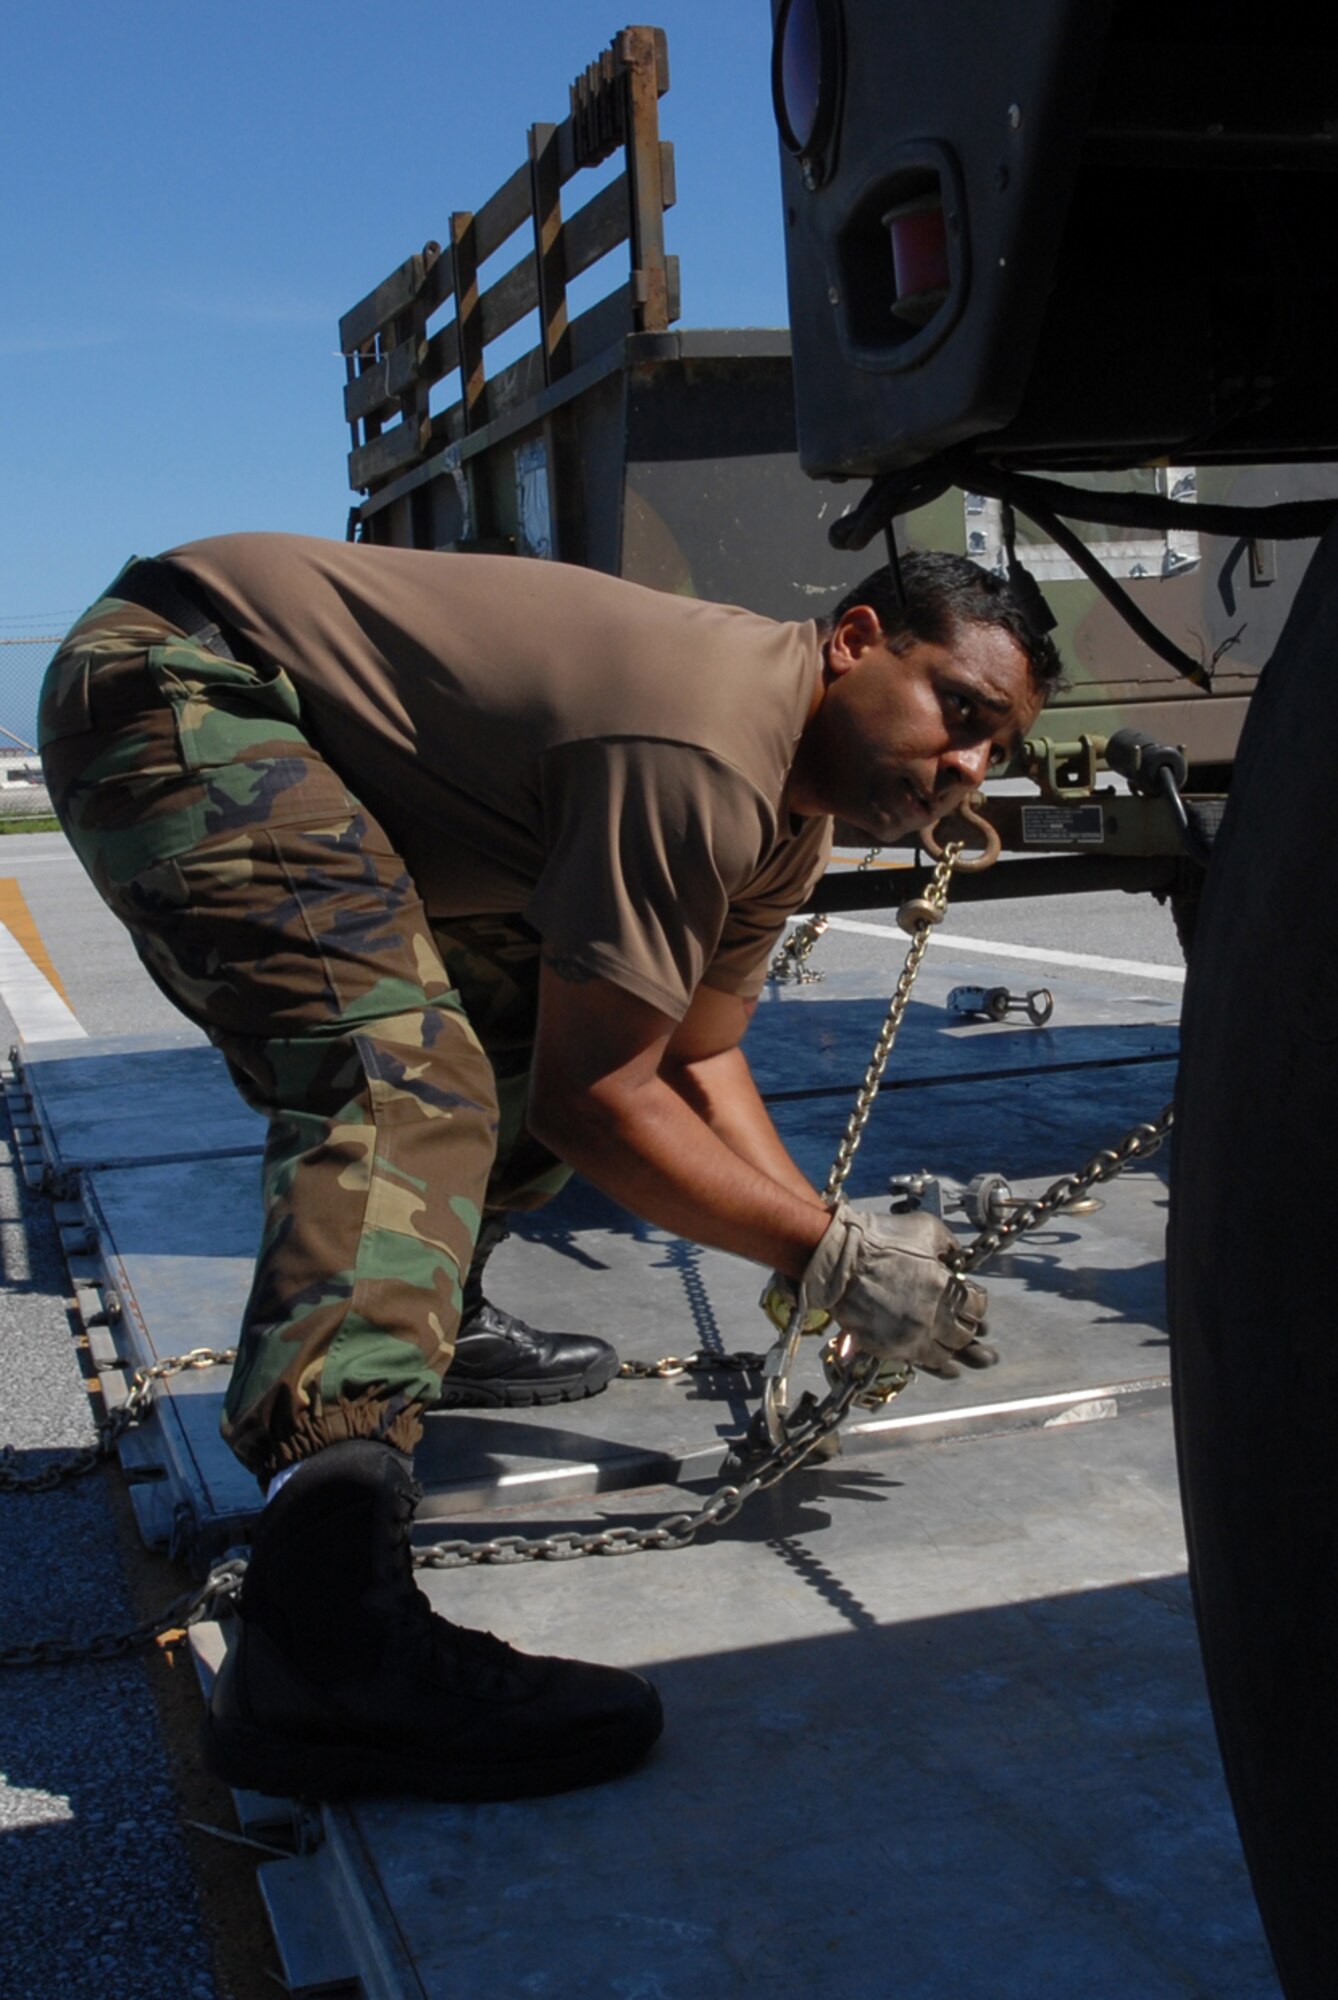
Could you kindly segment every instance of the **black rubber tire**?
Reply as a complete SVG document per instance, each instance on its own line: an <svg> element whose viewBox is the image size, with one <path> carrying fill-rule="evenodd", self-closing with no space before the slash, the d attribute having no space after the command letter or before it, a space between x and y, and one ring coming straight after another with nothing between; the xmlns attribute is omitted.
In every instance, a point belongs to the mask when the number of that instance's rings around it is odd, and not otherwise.
<svg viewBox="0 0 1338 2000"><path fill-rule="evenodd" d="M1338 843L1328 831L1331 772L1338 745L1338 530L1322 543L1253 703L1197 923L1187 985L1173 1165L1168 1274L1177 1439L1193 1589L1211 1698L1230 1790L1265 1926L1288 2000L1331 2000L1338 1984L1338 1816L1333 1807L1338 1768L1338 1347L1325 1213L1331 1144L1338 1130Z"/></svg>
<svg viewBox="0 0 1338 2000"><path fill-rule="evenodd" d="M1196 862L1184 860L1179 863L1176 883L1169 893L1169 903L1182 955L1188 965L1195 938L1202 899L1205 871Z"/></svg>

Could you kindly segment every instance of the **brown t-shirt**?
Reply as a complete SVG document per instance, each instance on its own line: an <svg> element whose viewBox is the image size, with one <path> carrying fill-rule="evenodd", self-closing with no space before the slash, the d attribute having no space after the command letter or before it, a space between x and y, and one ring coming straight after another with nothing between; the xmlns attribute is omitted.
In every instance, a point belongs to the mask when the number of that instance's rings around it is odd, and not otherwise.
<svg viewBox="0 0 1338 2000"><path fill-rule="evenodd" d="M777 623L742 609L673 596L576 567L509 557L430 553L254 533L196 542L167 552L244 639L293 678L314 740L353 792L381 819L411 868L431 915L522 912L556 951L574 953L603 976L679 1018L699 985L754 996L785 918L805 900L828 857L830 822L787 813L782 794L819 671L820 638L814 623Z"/></svg>

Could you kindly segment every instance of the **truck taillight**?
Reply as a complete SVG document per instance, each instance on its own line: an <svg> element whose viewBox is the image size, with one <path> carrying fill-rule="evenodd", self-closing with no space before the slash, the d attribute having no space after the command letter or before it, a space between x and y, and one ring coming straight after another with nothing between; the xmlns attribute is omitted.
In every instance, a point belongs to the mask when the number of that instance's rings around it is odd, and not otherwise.
<svg viewBox="0 0 1338 2000"><path fill-rule="evenodd" d="M838 124L842 83L842 39L839 0L785 0L776 22L772 61L773 106L782 143L800 159L807 184L816 186L830 172L830 155Z"/></svg>
<svg viewBox="0 0 1338 2000"><path fill-rule="evenodd" d="M899 319L916 327L926 325L946 299L952 281L944 210L938 194L909 202L888 211L882 219L890 237L895 292L890 311Z"/></svg>

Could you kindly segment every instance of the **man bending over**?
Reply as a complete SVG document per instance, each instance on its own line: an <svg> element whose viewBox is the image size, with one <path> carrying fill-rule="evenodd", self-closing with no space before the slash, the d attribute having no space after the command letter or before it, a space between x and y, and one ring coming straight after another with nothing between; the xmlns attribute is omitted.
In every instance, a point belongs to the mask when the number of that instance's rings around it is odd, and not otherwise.
<svg viewBox="0 0 1338 2000"><path fill-rule="evenodd" d="M537 1206L576 1168L650 1223L775 1269L869 1349L945 1372L977 1360L984 1297L939 1260L953 1239L917 1218L874 1218L825 1204L788 1156L755 1086L741 1045L778 936L825 867L833 815L888 843L950 812L1025 735L1058 675L1058 658L999 580L956 556L907 557L902 604L884 570L864 580L826 625L778 622L561 565L253 534L202 541L127 566L64 641L46 677L39 727L50 795L78 855L159 985L222 1051L241 1094L269 1119L263 1170L264 1229L225 1409L224 1435L267 1493L242 1595L240 1635L213 1695L205 1739L212 1767L231 1785L319 1796L408 1789L445 1799L524 1796L614 1775L640 1758L661 1730L659 1698L639 1675L582 1662L531 1658L436 1616L412 1580L413 1451L425 1412L445 1402L504 1403L594 1392L617 1365L605 1342L533 1330L486 1305L474 1245L493 1246L508 1210Z"/></svg>

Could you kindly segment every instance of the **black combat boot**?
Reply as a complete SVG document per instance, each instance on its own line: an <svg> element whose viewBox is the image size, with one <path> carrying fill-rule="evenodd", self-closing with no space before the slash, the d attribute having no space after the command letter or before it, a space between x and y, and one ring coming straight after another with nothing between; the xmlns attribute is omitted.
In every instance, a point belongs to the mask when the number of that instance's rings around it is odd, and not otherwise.
<svg viewBox="0 0 1338 2000"><path fill-rule="evenodd" d="M405 1457L379 1441L355 1440L329 1446L301 1468L262 1513L241 1595L239 1634L215 1683L205 1723L205 1759L211 1771L231 1786L284 1796L332 1799L353 1795L414 1793L446 1801L493 1800L541 1795L608 1779L638 1763L661 1733L662 1713L657 1692L638 1674L604 1666L520 1653L489 1634L458 1628L434 1613L414 1583L409 1534L419 1491Z"/></svg>
<svg viewBox="0 0 1338 2000"><path fill-rule="evenodd" d="M464 1289L464 1307L453 1360L441 1387L440 1408L520 1407L578 1400L602 1392L620 1365L614 1348L597 1337L545 1332L494 1306L483 1294L483 1273L489 1258L508 1234L504 1216L485 1217Z"/></svg>

